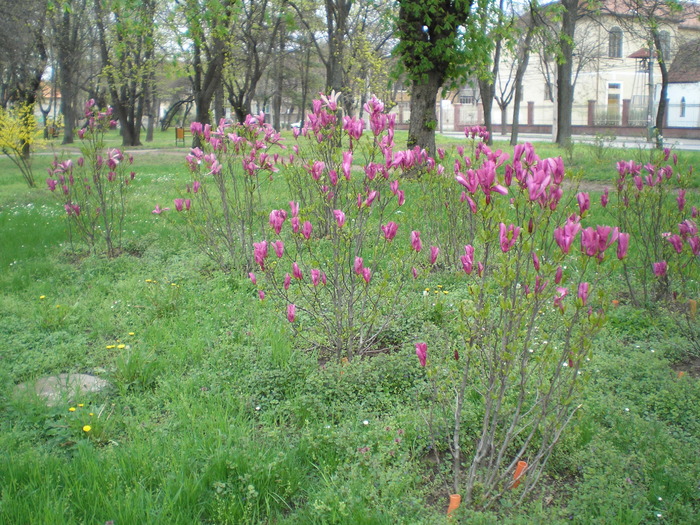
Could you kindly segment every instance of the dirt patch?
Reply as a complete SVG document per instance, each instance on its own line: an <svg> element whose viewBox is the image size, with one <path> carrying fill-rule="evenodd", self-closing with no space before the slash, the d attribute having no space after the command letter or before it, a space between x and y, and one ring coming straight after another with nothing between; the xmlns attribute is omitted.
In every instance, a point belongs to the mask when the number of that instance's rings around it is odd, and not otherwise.
<svg viewBox="0 0 700 525"><path fill-rule="evenodd" d="M686 375L696 378L700 377L700 357L692 357L694 358L687 359L679 363L672 365L673 369L679 377Z"/></svg>

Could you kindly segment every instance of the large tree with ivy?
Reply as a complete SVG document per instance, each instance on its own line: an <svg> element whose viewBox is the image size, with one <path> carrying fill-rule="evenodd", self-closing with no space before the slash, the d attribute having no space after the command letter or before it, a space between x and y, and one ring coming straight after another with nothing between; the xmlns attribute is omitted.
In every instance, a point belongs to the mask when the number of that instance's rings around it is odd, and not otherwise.
<svg viewBox="0 0 700 525"><path fill-rule="evenodd" d="M409 148L417 145L435 154L435 132L437 121L435 108L438 94L441 88L455 86L466 80L468 76L483 74L491 52L492 45L481 25L477 10L485 10L490 0L399 0L399 13L397 27L400 40L396 50L400 58L405 72L412 82L411 95L411 115L408 140Z"/></svg>

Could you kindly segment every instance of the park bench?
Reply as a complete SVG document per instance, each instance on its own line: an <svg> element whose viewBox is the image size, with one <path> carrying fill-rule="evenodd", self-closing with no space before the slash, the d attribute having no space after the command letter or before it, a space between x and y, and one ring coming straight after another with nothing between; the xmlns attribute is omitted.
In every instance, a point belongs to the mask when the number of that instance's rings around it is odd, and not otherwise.
<svg viewBox="0 0 700 525"><path fill-rule="evenodd" d="M185 146L185 137L191 135L191 130L187 128L177 127L175 129L175 140L176 146L179 145L179 142L182 142L182 145Z"/></svg>

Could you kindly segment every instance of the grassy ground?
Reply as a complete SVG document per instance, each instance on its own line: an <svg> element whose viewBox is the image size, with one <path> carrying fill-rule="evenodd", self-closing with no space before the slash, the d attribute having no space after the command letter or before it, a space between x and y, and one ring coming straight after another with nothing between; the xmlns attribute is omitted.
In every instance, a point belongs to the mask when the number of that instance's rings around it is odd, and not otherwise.
<svg viewBox="0 0 700 525"><path fill-rule="evenodd" d="M249 279L221 273L185 239L176 225L150 213L155 203L168 204L187 179L183 158L188 148L175 148L172 129L141 148L160 151L135 154L137 177L130 199L125 254L117 259L72 256L66 240L63 212L46 188L27 189L9 161L0 158L0 406L0 453L0 523L256 523L443 524L449 486L440 466L436 464L424 413L427 381L414 356L412 322L426 315L423 299L416 299L401 321L396 352L341 365L330 362L320 367L317 352L300 348L276 313L258 300ZM580 410L556 450L537 493L520 507L509 494L498 508L487 512L464 509L458 519L465 523L696 523L700 521L700 384L689 366L698 352L679 334L668 312L621 306L610 311L608 325L597 342ZM105 393L64 400L50 408L35 396L15 392L15 384L62 371L89 373L107 378L113 386ZM570 164L583 172L586 181L613 183L616 159L636 158L630 151L596 151L594 147L575 146ZM568 154L551 146L537 146L540 156ZM35 171L41 175L51 156L36 156ZM682 162L697 163L693 155L681 154ZM446 278L440 284L447 288L461 285Z"/></svg>

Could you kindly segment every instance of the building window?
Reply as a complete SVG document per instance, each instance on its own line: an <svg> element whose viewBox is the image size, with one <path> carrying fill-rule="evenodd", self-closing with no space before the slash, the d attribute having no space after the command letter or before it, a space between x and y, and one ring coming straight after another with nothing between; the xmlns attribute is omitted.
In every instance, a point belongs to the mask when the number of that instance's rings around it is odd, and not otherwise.
<svg viewBox="0 0 700 525"><path fill-rule="evenodd" d="M669 31L664 30L659 33L659 39L662 57L663 61L667 63L670 61L671 41L671 37Z"/></svg>
<svg viewBox="0 0 700 525"><path fill-rule="evenodd" d="M619 27L615 27L610 30L609 37L609 51L608 55L612 58L621 58L622 56L623 35L622 31Z"/></svg>
<svg viewBox="0 0 700 525"><path fill-rule="evenodd" d="M474 96L472 95L460 95L459 99L459 103L462 104L474 104Z"/></svg>
<svg viewBox="0 0 700 525"><path fill-rule="evenodd" d="M684 118L686 114L686 101L685 97L682 97L680 104L680 117Z"/></svg>

